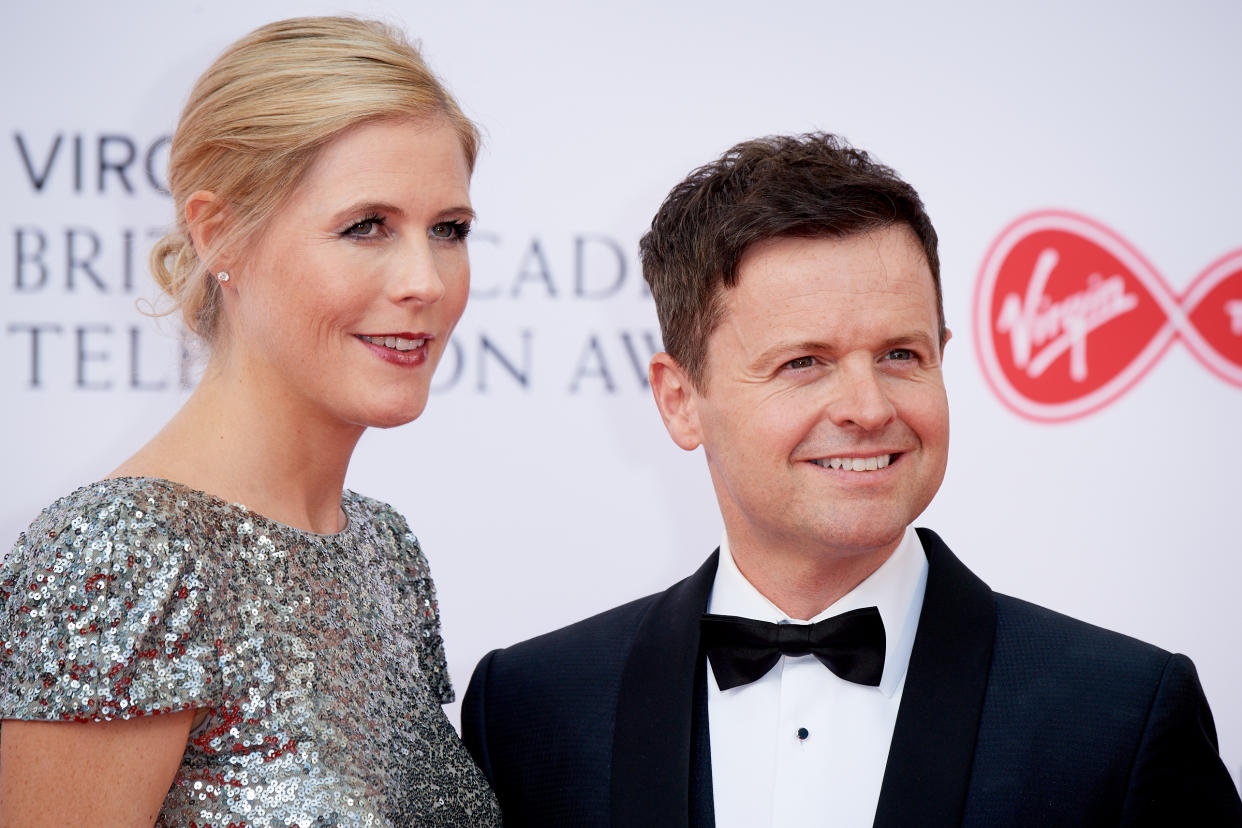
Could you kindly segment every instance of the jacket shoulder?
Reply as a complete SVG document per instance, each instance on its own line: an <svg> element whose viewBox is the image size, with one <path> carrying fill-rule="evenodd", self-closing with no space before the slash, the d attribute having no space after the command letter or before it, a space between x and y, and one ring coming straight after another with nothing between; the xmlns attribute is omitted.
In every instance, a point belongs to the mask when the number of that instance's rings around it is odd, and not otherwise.
<svg viewBox="0 0 1242 828"><path fill-rule="evenodd" d="M1127 809L1159 814L1171 795L1185 806L1186 799L1179 792L1192 790L1203 806L1231 808L1237 797L1216 752L1215 730L1191 660L1143 641L1078 620L1023 600L997 594L995 643L986 695L978 732L966 824L1120 824Z"/></svg>
<svg viewBox="0 0 1242 828"><path fill-rule="evenodd" d="M658 594L635 600L558 629L492 652L487 658L488 682L491 686L539 692L548 684L563 687L566 681L574 682L575 677L589 678L595 684L607 676L619 676L638 626L656 598Z"/></svg>
<svg viewBox="0 0 1242 828"><path fill-rule="evenodd" d="M697 630L697 617L704 611L718 562L718 552L713 552L697 571L663 591L632 601L570 625L488 654L480 665L480 669L487 667L488 679L512 676L521 684L531 681L539 682L542 676L560 677L567 671L586 676L597 682L612 679L618 682L644 621L654 614L660 621L678 627L692 619Z"/></svg>
<svg viewBox="0 0 1242 828"><path fill-rule="evenodd" d="M607 825L613 736L622 674L639 625L658 596L654 595L631 602L570 625L485 655L473 673L462 707L462 738L496 792L507 824L562 826Z"/></svg>
<svg viewBox="0 0 1242 828"><path fill-rule="evenodd" d="M1089 659L1095 661L1101 658L1136 663L1145 672L1155 671L1157 677L1172 654L1168 651L1133 637L1089 623L1021 599L996 593L997 622L997 644L1021 652L1027 652L1031 658L1046 658L1051 656L1073 660Z"/></svg>
<svg viewBox="0 0 1242 828"><path fill-rule="evenodd" d="M1128 733L1137 738L1163 676L1173 659L1189 661L1138 639L1073 618L1026 601L998 594L996 598L997 619L988 696L989 705L1013 705L1012 714L1032 717L1045 724L1051 717L1062 723L1075 718L1085 734L1105 729L1115 735Z"/></svg>

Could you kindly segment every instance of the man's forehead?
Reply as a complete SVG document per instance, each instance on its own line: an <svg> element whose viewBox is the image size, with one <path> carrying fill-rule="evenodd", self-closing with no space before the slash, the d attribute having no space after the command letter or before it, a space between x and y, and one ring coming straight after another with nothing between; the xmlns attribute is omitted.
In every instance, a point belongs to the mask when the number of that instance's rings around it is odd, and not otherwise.
<svg viewBox="0 0 1242 828"><path fill-rule="evenodd" d="M782 236L764 240L751 246L739 262L735 284L717 291L727 306L744 302L753 294L763 293L768 303L786 300L812 299L825 292L832 292L834 301L848 295L887 295L898 300L935 296L935 283L925 252L911 230L904 225L893 225L843 237L819 236Z"/></svg>

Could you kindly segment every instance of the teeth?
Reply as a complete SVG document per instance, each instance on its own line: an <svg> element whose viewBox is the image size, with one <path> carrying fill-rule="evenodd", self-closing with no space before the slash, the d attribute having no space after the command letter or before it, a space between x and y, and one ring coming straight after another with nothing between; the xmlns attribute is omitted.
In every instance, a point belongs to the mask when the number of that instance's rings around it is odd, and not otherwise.
<svg viewBox="0 0 1242 828"><path fill-rule="evenodd" d="M890 464L892 455L886 454L877 456L850 458L836 457L811 461L825 468L859 472L864 471L871 471L885 468Z"/></svg>
<svg viewBox="0 0 1242 828"><path fill-rule="evenodd" d="M407 351L416 349L424 345L425 339L409 339L395 336L377 337L360 335L359 338L370 343L386 347L400 351Z"/></svg>

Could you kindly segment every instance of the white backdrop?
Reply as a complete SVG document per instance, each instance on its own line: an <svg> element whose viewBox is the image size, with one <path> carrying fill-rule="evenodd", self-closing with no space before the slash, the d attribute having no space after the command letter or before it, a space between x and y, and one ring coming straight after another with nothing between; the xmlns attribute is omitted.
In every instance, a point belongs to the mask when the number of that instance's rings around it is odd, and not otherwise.
<svg viewBox="0 0 1242 828"><path fill-rule="evenodd" d="M349 473L350 488L390 501L406 515L429 553L440 594L450 666L460 692L481 654L660 588L690 572L715 545L721 528L701 455L680 452L666 437L641 377L659 330L636 267L635 244L667 190L688 171L744 137L816 129L838 132L894 167L920 190L941 235L946 314L955 334L946 361L954 437L944 489L923 518L993 587L1190 655L1198 665L1234 780L1242 771L1242 547L1236 527L1242 389L1206 368L1179 339L1132 388L1090 415L1052 425L1017 416L988 386L976 354L971 301L987 249L1011 221L1038 208L1066 209L1101 221L1142 253L1178 296L1213 259L1242 246L1242 166L1238 162L1241 5L1227 2L994 4L853 3L631 2L617 9L565 3L300 2L72 3L5 9L0 46L5 81L0 116L0 535L6 547L45 504L81 483L105 475L152 434L185 397L175 324L141 317L134 302L155 295L144 264L152 233L170 220L171 201L158 191L169 132L193 79L226 44L265 21L294 14L356 12L395 20L411 33L488 136L472 190L480 219L472 245L475 292L426 414L411 426L365 436Z"/></svg>

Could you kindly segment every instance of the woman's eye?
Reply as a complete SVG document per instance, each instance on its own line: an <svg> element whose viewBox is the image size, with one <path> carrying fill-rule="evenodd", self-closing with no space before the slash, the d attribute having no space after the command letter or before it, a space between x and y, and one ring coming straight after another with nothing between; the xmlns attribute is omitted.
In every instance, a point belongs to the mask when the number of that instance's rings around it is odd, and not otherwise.
<svg viewBox="0 0 1242 828"><path fill-rule="evenodd" d="M815 363L814 357L804 356L788 361L785 365L786 368L797 370L804 369L812 367Z"/></svg>
<svg viewBox="0 0 1242 828"><path fill-rule="evenodd" d="M369 217L357 222L349 227L344 231L344 235L353 237L364 238L372 237L378 235L380 229L384 222L383 218L377 217Z"/></svg>
<svg viewBox="0 0 1242 828"><path fill-rule="evenodd" d="M463 221L451 221L447 222L442 222L432 226L431 231L431 235L435 238L446 240L464 239L468 234L470 230L470 223Z"/></svg>

